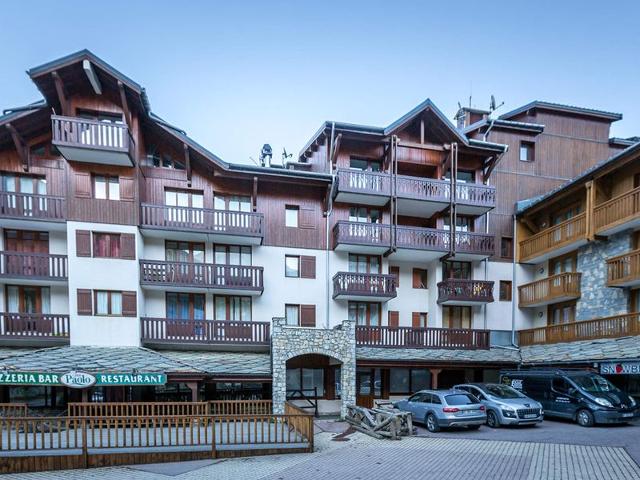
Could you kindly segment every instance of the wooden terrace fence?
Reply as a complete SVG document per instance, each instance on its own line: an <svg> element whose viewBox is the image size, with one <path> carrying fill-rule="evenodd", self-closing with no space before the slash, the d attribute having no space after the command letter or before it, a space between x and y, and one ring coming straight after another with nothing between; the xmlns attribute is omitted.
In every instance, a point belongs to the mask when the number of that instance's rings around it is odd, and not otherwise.
<svg viewBox="0 0 640 480"><path fill-rule="evenodd" d="M28 412L28 407L26 403L0 403L0 417L23 417L27 416Z"/></svg>

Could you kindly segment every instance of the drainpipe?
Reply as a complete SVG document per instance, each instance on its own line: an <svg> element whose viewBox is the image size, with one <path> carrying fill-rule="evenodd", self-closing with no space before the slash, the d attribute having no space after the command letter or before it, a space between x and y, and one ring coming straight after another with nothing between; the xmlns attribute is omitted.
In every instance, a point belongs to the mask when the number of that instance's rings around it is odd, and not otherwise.
<svg viewBox="0 0 640 480"><path fill-rule="evenodd" d="M516 216L514 213L513 218L513 232L514 232L512 268L512 295L511 293L512 301L512 322L511 344L516 347L515 319L516 313L516 250L517 246L516 223Z"/></svg>
<svg viewBox="0 0 640 480"><path fill-rule="evenodd" d="M335 130L335 122L332 122L330 139L328 153L329 172L332 176L331 187L328 200L328 206L326 214L326 241L325 245L326 255L325 266L326 270L325 279L326 277L325 294L325 308L326 312L325 317L325 328L330 329L330 308L331 304L330 299L330 250L329 246L330 236L329 232L330 222L333 206L332 197L336 179L332 164L333 146Z"/></svg>

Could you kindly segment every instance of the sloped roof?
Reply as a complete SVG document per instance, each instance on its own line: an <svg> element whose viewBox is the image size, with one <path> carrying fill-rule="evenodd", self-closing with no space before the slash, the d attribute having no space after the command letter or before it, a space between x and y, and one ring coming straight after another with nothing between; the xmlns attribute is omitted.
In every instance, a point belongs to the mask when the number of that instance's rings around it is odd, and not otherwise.
<svg viewBox="0 0 640 480"><path fill-rule="evenodd" d="M506 113L501 115L499 119L509 119L520 114L532 109L541 109L555 111L577 115L600 118L611 121L621 120L623 116L619 113L615 113L606 111L563 104L537 100L531 102Z"/></svg>
<svg viewBox="0 0 640 480"><path fill-rule="evenodd" d="M394 348L356 347L356 356L357 360L387 361L415 361L438 362L468 362L507 363L511 364L520 362L520 356L517 349L507 348L492 348L487 350L439 349Z"/></svg>
<svg viewBox="0 0 640 480"><path fill-rule="evenodd" d="M523 364L576 363L585 363L608 360L612 361L619 360L636 359L640 358L640 336L611 339L604 339L542 345L522 346L520 352Z"/></svg>
<svg viewBox="0 0 640 480"><path fill-rule="evenodd" d="M269 353L235 352L201 351L162 351L162 355L171 359L194 366L210 375L236 375L259 376L271 376L271 358Z"/></svg>
<svg viewBox="0 0 640 480"><path fill-rule="evenodd" d="M517 130L530 132L533 133L542 133L546 125L534 123L513 121L509 120L503 120L498 118L496 119L482 119L462 129L463 133L467 134L475 131L485 126L491 126L491 128L500 128Z"/></svg>

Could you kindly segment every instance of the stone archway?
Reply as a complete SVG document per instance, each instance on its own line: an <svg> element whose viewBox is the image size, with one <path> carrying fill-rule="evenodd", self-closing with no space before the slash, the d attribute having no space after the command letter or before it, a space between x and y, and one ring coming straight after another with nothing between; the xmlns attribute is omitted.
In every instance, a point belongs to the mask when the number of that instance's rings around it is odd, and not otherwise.
<svg viewBox="0 0 640 480"><path fill-rule="evenodd" d="M356 368L355 345L355 321L345 321L332 329L323 329L287 326L283 318L274 318L272 326L272 384L273 414L283 414L286 400L286 361L302 355L313 354L325 355L341 362L341 415L343 419L346 414L346 405L355 403L355 374Z"/></svg>

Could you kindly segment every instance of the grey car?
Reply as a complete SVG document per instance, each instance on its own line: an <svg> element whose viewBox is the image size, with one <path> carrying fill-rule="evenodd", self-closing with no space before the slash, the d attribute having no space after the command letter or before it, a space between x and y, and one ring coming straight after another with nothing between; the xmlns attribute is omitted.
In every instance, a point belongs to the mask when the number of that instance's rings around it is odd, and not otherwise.
<svg viewBox="0 0 640 480"><path fill-rule="evenodd" d="M449 427L460 426L476 430L487 421L485 407L474 396L464 391L451 389L446 391L424 390L418 392L407 399L396 402L394 406L400 410L410 412L416 421L424 423L430 432L437 432L443 427Z"/></svg>
<svg viewBox="0 0 640 480"><path fill-rule="evenodd" d="M503 425L534 425L544 420L544 413L542 405L538 402L526 396L509 386L501 384L491 383L473 383L471 384L461 384L454 387L459 390L463 390L477 397L486 408L487 418L487 425L493 428L497 428Z"/></svg>

